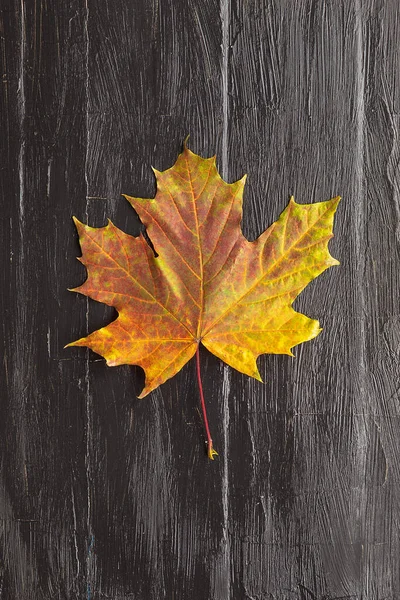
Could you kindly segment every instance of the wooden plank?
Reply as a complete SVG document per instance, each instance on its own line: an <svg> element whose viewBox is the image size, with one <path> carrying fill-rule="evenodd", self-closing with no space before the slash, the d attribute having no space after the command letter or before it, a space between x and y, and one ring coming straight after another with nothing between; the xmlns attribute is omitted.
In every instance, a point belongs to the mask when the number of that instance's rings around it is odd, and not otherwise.
<svg viewBox="0 0 400 600"><path fill-rule="evenodd" d="M225 586L225 570L219 573L210 558L217 550L222 540L221 467L220 463L208 464L205 455L203 426L198 412L199 402L193 363L187 365L182 373L144 400L135 400L143 384L143 375L130 367L106 368L103 360L92 354L88 359L87 395L88 534L94 541L86 575L92 593L112 598L139 597L145 598L222 597L217 588ZM86 174L88 203L82 198L78 216L87 218L91 225L102 225L108 216L128 233L137 231L132 208L118 195L123 192L138 196L153 197L155 189L151 165L163 170L173 164L186 136L190 134L190 147L199 152L213 154L221 126L220 33L218 2L185 2L152 3L100 2L89 0L87 18L87 52L88 60L87 99L88 104ZM110 319L110 311L88 302L88 330L92 330ZM73 349L76 360L84 361L82 349ZM86 301L81 298L81 315L86 309ZM211 418L216 421L218 406Z"/></svg>
<svg viewBox="0 0 400 600"><path fill-rule="evenodd" d="M3 359L1 438L2 450L1 497L2 540L1 597L9 598L83 597L82 565L86 554L82 528L85 522L85 504L80 512L77 508L85 497L84 460L80 447L85 434L82 405L79 400L81 367L63 352L63 338L73 335L80 326L79 313L72 324L69 315L74 312L76 300L67 290L69 273L78 276L79 267L73 259L76 249L71 220L72 208L84 193L84 124L83 99L82 6L78 1L51 3L8 2L2 11L4 72L7 87L3 99L4 117L2 134L7 140L2 198L3 266L1 288L6 310L3 325L4 352Z"/></svg>
<svg viewBox="0 0 400 600"><path fill-rule="evenodd" d="M303 598L341 597L354 598L395 597L398 589L398 566L393 562L398 544L397 512L391 503L388 487L384 424L391 429L388 443L394 459L395 447L393 433L398 430L392 418L376 421L385 396L395 397L374 385L370 370L376 370L389 390L393 387L393 358L385 368L376 359L378 325L398 317L392 301L398 297L398 277L387 266L388 256L397 256L393 200L386 196L388 151L381 153L377 148L391 146L385 134L385 106L375 112L370 103L371 85L382 88L377 71L392 73L392 45L394 7L388 7L384 19L378 3L270 3L248 3L237 9L238 30L232 69L232 163L238 165L252 157L249 183L247 231L254 236L280 212L292 192L300 202L323 200L337 194L344 196L336 222L336 238L331 244L333 254L341 260L342 268L330 270L308 287L294 305L301 311L319 318L325 329L317 340L298 349L295 362L283 357L268 357L260 362L267 382L264 389L257 383L235 380L233 398L238 427L231 431L238 451L232 487L248 488L248 496L230 504L231 521L239 532L234 561L234 597L284 597L284 593ZM383 77L388 95L393 94L391 75ZM380 292L381 300L378 305L371 288ZM248 486L244 485L243 473L248 473ZM379 91L374 101L382 103Z"/></svg>
<svg viewBox="0 0 400 600"><path fill-rule="evenodd" d="M368 399L368 408L371 432L368 446L366 483L367 491L364 532L365 557L363 567L363 589L372 597L397 597L400 586L399 543L399 460L400 456L399 427L399 296L400 282L398 265L399 257L399 120L398 116L399 100L398 80L399 76L399 50L398 43L400 18L397 3L373 3L364 18L365 109L364 158L364 177L365 227L364 266L365 298L368 320L365 332L365 344L371 393Z"/></svg>

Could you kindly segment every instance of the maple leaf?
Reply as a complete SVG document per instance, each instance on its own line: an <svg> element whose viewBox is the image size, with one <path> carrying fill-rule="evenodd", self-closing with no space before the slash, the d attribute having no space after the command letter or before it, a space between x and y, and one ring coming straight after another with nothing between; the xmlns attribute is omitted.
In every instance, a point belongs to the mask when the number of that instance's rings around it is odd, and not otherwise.
<svg viewBox="0 0 400 600"><path fill-rule="evenodd" d="M81 262L87 267L88 277L84 284L73 290L114 307L118 312L118 318L110 324L68 345L88 347L105 358L109 366L132 364L141 366L145 372L145 387L140 397L146 395L175 374L196 354L200 343L230 366L261 381L256 362L259 355L267 353L292 355L293 346L316 337L321 330L318 322L294 310L291 304L307 284L330 266L340 264L330 254L327 243L332 236L333 219L340 198L313 204L297 204L293 198L278 220L253 242L248 241L241 232L242 200L246 176L230 185L217 172L215 156L205 159L191 152L186 145L173 166L162 172L153 169L157 180L157 191L154 200L125 196L139 215L157 252L156 256L142 235L136 238L126 234L110 222L105 227L91 228L74 218L79 235L82 252ZM205 414L210 459L214 452Z"/></svg>

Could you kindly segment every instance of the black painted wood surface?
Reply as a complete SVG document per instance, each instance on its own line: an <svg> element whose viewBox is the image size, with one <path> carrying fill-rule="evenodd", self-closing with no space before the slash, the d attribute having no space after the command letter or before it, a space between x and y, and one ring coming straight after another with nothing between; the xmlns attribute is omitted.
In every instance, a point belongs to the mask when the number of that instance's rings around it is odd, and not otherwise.
<svg viewBox="0 0 400 600"><path fill-rule="evenodd" d="M400 70L399 3L393 0L4 0L0 4L2 84L1 109L1 255L0 290L2 323L0 531L0 599L15 600L82 599L143 600L331 600L335 599L394 600L400 598L400 431L399 416L400 334ZM252 240L280 214L292 192L300 203L343 196L330 249L342 266L325 272L303 292L294 307L319 320L325 329L317 339L297 348L295 360L283 355L259 358L264 385L233 371L204 350L201 356L206 395L218 461L206 459L193 360L183 371L144 400L137 400L144 374L136 367L107 368L103 359L81 348L64 350L63 345L111 321L114 311L66 290L85 280L71 215L98 227L109 217L129 234L139 229L135 214L119 193L148 197L156 191L151 165L163 170L173 164L188 133L190 149L207 156L217 152L220 171L229 182L248 172L243 230Z"/></svg>

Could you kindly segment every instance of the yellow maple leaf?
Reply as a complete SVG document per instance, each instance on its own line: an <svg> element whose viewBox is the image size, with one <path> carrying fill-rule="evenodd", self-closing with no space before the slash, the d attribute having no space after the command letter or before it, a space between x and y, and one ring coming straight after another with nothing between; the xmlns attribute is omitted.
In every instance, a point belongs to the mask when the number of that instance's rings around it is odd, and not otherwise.
<svg viewBox="0 0 400 600"><path fill-rule="evenodd" d="M330 254L327 244L332 235L334 215L340 198L313 204L297 204L293 198L278 219L255 241L249 242L241 232L242 201L245 178L231 184L224 182L217 171L215 157L205 159L191 152L185 145L174 166L162 172L156 170L157 192L154 199L126 197L139 215L158 254L157 258L142 236L135 238L124 233L110 222L104 228L91 228L75 219L83 254L81 261L88 269L88 279L76 291L116 308L119 316L114 322L69 345L88 347L105 358L109 366L124 364L140 365L145 371L146 382L141 398L177 373L196 352L200 343L226 363L241 372L261 380L256 361L258 356L265 353L290 354L293 347L316 336L321 330L318 322L294 310L291 304L307 284L330 266L340 264ZM209 455L215 453L209 438Z"/></svg>

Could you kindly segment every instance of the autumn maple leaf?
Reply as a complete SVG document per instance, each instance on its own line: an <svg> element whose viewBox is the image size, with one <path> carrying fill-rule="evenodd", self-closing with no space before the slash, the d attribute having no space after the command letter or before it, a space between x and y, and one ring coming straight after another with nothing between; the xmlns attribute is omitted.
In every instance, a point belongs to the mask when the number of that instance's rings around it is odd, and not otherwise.
<svg viewBox="0 0 400 600"><path fill-rule="evenodd" d="M290 354L293 347L318 335L321 330L318 322L294 310L291 303L307 284L330 266L340 263L329 254L328 242L332 235L333 219L340 198L313 204L297 204L293 198L278 219L255 241L249 242L241 232L242 198L246 177L228 185L218 174L215 157L205 159L191 152L185 145L174 166L162 172L154 170L157 181L157 192L154 199L126 197L139 215L157 252L157 258L142 235L136 238L126 234L110 222L103 228L92 228L75 220L83 255L80 260L87 267L88 277L85 283L74 290L113 307L118 311L117 320L68 346L87 346L105 358L109 366L128 364L140 365L145 370L145 387L140 397L146 395L175 374L197 353L200 342L211 352L238 371L261 380L256 361L260 353ZM205 414L210 458L214 454Z"/></svg>

